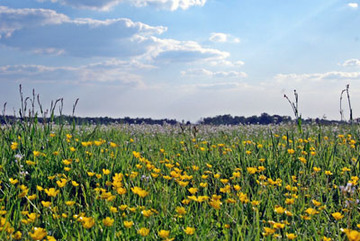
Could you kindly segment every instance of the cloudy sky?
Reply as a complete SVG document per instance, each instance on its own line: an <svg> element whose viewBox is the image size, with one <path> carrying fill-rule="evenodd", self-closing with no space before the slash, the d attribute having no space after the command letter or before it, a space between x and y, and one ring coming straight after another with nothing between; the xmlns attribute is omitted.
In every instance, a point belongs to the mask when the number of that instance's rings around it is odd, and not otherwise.
<svg viewBox="0 0 360 241"><path fill-rule="evenodd" d="M196 121L203 117L225 114L248 116L259 115L264 112L271 114L292 115L291 107L283 96L287 94L292 99L294 89L298 91L300 112L304 118L325 116L329 119L340 119L339 108L340 92L349 84L354 117L360 117L360 0L306 0L298 1L276 0L73 0L0 0L0 104L7 102L7 115L20 107L18 85L22 84L25 95L31 95L33 88L39 93L44 107L49 109L51 100L63 97L65 112L70 114L74 100L80 98L76 114L82 116L174 118L178 120ZM344 101L344 114L348 119L348 110Z"/></svg>

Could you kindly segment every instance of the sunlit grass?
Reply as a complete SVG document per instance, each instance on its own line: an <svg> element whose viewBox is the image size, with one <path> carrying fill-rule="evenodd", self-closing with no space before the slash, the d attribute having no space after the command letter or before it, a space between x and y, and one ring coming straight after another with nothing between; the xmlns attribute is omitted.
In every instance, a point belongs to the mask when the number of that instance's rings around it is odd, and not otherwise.
<svg viewBox="0 0 360 241"><path fill-rule="evenodd" d="M360 240L359 190L358 186L359 166L359 130L357 126L304 126L301 135L294 126L254 126L220 127L198 126L195 132L192 127L132 125L104 126L87 126L79 127L56 125L44 125L19 123L1 127L0 148L1 161L0 228L0 240L240 240Z"/></svg>

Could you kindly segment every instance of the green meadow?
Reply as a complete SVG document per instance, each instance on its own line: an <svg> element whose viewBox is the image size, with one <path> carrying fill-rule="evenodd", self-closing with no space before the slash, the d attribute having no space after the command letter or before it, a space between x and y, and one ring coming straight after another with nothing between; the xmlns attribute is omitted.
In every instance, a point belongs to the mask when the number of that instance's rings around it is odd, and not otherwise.
<svg viewBox="0 0 360 241"><path fill-rule="evenodd" d="M33 118L1 126L0 147L1 162L0 171L0 231L0 240L360 240L359 189L359 146L360 130L357 125L304 125L301 132L296 125L242 126L198 126L142 125L80 126L48 123L38 124Z"/></svg>

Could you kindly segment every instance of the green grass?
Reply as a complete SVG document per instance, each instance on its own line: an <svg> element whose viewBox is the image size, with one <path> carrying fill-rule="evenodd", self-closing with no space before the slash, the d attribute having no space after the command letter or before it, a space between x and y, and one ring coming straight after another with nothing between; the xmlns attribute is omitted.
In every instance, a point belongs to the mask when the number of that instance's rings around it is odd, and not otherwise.
<svg viewBox="0 0 360 241"><path fill-rule="evenodd" d="M20 122L1 128L0 145L1 169L0 173L1 187L0 193L1 221L0 240L13 240L18 237L22 240L31 240L35 231L39 231L37 238L64 240L161 240L160 230L171 231L167 239L182 240L264 240L287 239L294 235L296 240L321 240L325 237L335 240L347 240L346 229L359 230L360 218L358 205L359 191L357 178L359 174L359 127L354 125L330 126L304 125L300 134L295 126L248 126L226 127L199 126L197 132L189 126L183 130L177 126L120 125L116 126L85 126L79 127L49 124L41 126L35 122ZM145 238L138 233L141 228L150 229ZM44 191L54 187L58 194L51 196ZM184 206L186 213L181 215L175 211ZM133 221L133 226L126 228L123 221ZM333 217L335 212L341 213L339 221ZM185 233L188 227L194 228L194 233ZM196 193L190 194L191 188L198 188ZM49 207L44 207L43 202L51 202ZM108 216L112 222L102 222ZM114 175L118 173L118 180L114 182ZM134 191L134 187L140 187L139 192ZM68 201L75 201L74 205L69 205ZM44 228L42 236L39 228ZM148 218L143 214L151 214Z"/></svg>

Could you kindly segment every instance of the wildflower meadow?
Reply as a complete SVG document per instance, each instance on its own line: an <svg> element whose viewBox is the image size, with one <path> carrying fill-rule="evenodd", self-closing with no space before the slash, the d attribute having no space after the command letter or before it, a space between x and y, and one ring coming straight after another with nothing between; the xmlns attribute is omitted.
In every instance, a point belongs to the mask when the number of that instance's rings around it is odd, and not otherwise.
<svg viewBox="0 0 360 241"><path fill-rule="evenodd" d="M0 169L0 240L325 240L360 240L359 189L359 148L360 130L357 125L303 125L301 133L295 125L210 126L132 125L85 125L81 126L46 123L38 124L35 118L1 126L0 145L1 164Z"/></svg>

